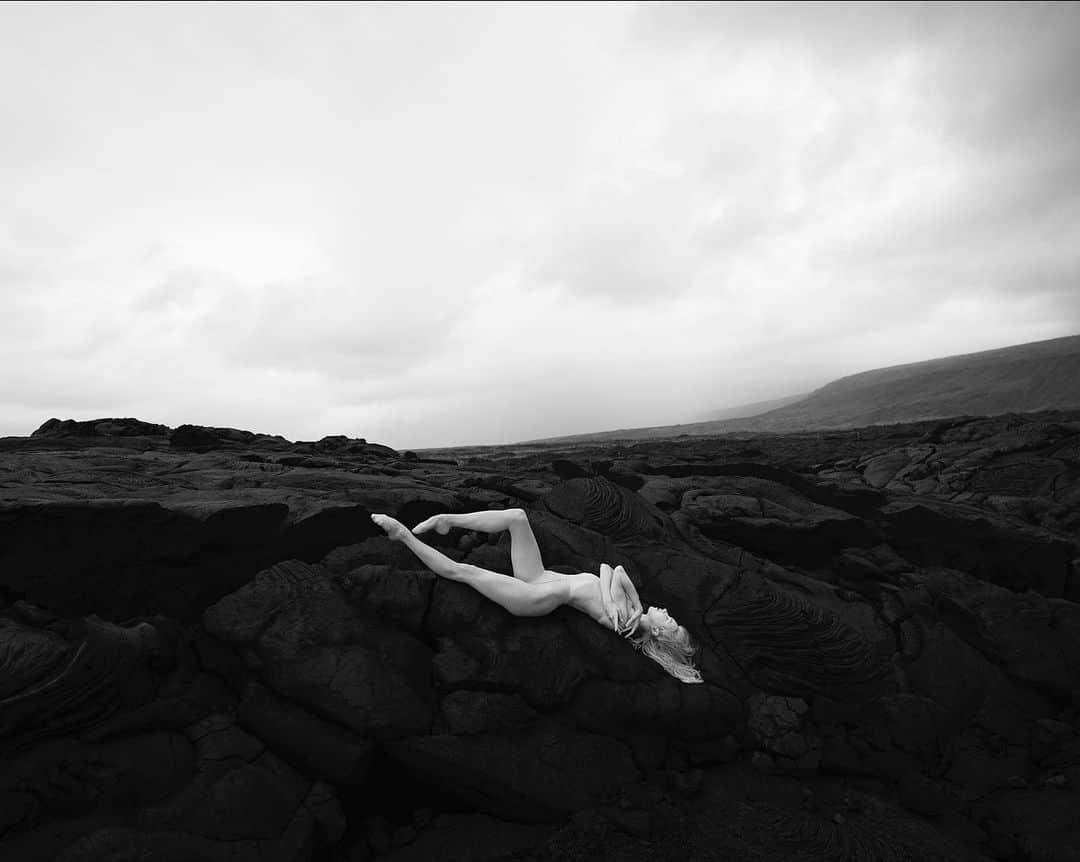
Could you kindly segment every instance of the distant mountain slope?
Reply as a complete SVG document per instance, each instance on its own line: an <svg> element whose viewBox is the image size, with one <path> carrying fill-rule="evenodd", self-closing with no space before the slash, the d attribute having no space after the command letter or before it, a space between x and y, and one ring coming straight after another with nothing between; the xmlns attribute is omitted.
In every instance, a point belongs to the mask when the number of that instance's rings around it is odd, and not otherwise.
<svg viewBox="0 0 1080 862"><path fill-rule="evenodd" d="M739 405L714 411L709 416L709 421L716 421L751 417L795 403L807 398L810 393L804 392L796 395Z"/></svg>
<svg viewBox="0 0 1080 862"><path fill-rule="evenodd" d="M985 415L1080 407L1080 335L1077 335L872 370L836 379L796 402L755 415L679 425L609 431L549 439L541 442L566 442L613 439L645 439L685 434L694 436L739 432L786 432L845 428L967 415Z"/></svg>
<svg viewBox="0 0 1080 862"><path fill-rule="evenodd" d="M825 385L800 402L737 422L747 430L785 431L790 430L838 428L911 421L961 415L993 415L1008 412L1024 412L1080 406L1080 335L866 371L842 378Z"/></svg>

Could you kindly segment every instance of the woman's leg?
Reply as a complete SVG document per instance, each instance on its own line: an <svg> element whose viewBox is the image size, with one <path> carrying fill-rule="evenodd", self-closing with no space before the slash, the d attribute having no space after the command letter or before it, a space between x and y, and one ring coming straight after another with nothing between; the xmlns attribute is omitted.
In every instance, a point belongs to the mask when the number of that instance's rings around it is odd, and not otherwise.
<svg viewBox="0 0 1080 862"><path fill-rule="evenodd" d="M469 585L516 616L540 616L549 613L569 600L569 583L563 580L533 584L475 566L454 561L417 538L406 528L394 519L382 514L372 514L372 520L386 531L391 539L405 544L427 567L440 576Z"/></svg>
<svg viewBox="0 0 1080 862"><path fill-rule="evenodd" d="M420 534L434 528L441 533L447 532L440 527L455 527L489 533L509 531L511 538L511 559L514 576L528 584L544 577L545 571L540 551L525 511L519 507L503 510L493 510L463 514L453 514L437 515L422 522L413 529L414 533Z"/></svg>
<svg viewBox="0 0 1080 862"><path fill-rule="evenodd" d="M563 580L538 583L527 583L512 577L490 571L470 564L459 563L453 579L467 584L514 615L529 617L546 615L567 602L569 598L569 582Z"/></svg>

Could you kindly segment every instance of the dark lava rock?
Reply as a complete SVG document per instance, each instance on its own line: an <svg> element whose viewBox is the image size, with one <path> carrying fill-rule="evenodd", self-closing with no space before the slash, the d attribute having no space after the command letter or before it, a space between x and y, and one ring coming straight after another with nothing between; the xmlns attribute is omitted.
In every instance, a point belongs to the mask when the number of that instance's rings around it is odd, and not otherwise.
<svg viewBox="0 0 1080 862"><path fill-rule="evenodd" d="M258 446L263 448L284 449L290 445L285 438L229 428L208 427L184 424L175 429L170 436L170 445L176 450L207 451L242 446Z"/></svg>
<svg viewBox="0 0 1080 862"><path fill-rule="evenodd" d="M35 438L88 437L93 436L110 437L114 436L121 437L141 436L150 437L167 437L171 430L168 426L144 422L134 418L110 419L100 419L87 421L61 420L52 417L44 423L30 436Z"/></svg>
<svg viewBox="0 0 1080 862"><path fill-rule="evenodd" d="M1080 792L1080 546L1080 413L942 421L823 433L555 447L481 448L424 459L344 435L304 444L233 429L153 426L133 419L45 423L30 442L7 438L0 459L0 859L124 861L132 856L178 860L511 859L1069 859L1075 853ZM621 638L568 607L542 618L515 618L464 585L439 578L370 523L370 512L391 513L410 526L433 513L524 507L549 571L597 573L600 562L625 565L645 604L667 607L695 638L704 685L681 685ZM456 532L428 539L450 558L511 575L510 537Z"/></svg>

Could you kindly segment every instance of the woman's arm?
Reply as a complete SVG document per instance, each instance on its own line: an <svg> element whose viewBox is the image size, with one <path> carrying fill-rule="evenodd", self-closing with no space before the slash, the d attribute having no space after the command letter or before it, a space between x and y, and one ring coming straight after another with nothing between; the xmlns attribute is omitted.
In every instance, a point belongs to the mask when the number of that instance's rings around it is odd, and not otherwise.
<svg viewBox="0 0 1080 862"><path fill-rule="evenodd" d="M600 575L601 598L606 617L610 620L614 631L626 636L636 630L638 620L642 614L641 607L632 583L621 566L614 569L604 562L601 566ZM630 592L624 586L628 584Z"/></svg>
<svg viewBox="0 0 1080 862"><path fill-rule="evenodd" d="M611 622L613 630L618 631L619 627L619 621L617 605L613 599L611 593L611 586L613 571L611 567L605 563L601 563L600 568L600 591L602 603L606 615Z"/></svg>
<svg viewBox="0 0 1080 862"><path fill-rule="evenodd" d="M612 581L617 583L626 596L629 607L629 617L624 626L624 633L632 633L636 628L638 620L642 615L642 609L639 597L635 587L622 565L618 565L612 574Z"/></svg>

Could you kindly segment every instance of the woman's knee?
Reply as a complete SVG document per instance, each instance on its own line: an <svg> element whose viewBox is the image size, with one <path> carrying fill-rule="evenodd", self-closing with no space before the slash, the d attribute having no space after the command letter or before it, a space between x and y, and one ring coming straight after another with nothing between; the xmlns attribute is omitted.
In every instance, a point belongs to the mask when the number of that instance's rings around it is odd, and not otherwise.
<svg viewBox="0 0 1080 862"><path fill-rule="evenodd" d="M511 518L512 522L528 524L528 519L527 514L523 508L512 508L505 511L507 516Z"/></svg>

